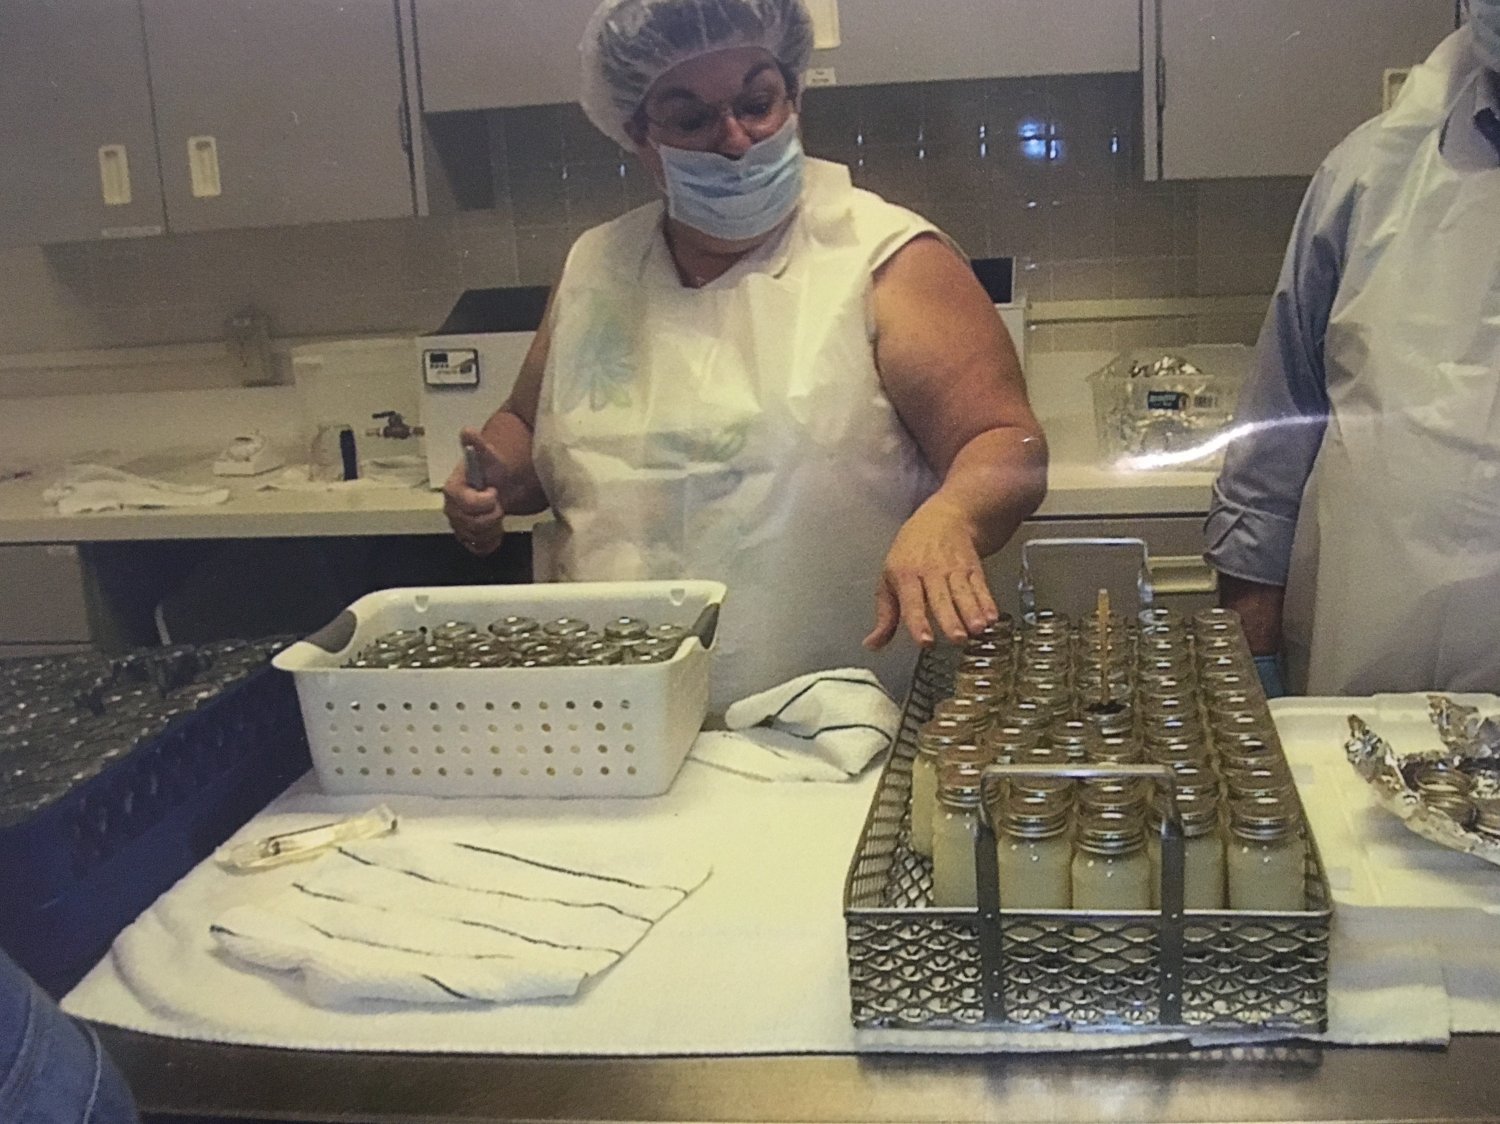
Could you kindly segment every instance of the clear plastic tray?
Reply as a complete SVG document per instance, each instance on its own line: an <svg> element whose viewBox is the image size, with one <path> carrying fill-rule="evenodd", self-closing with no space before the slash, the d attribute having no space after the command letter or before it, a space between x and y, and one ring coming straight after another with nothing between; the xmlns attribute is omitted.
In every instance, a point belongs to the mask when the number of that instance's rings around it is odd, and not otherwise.
<svg viewBox="0 0 1500 1124"><path fill-rule="evenodd" d="M1240 388L1248 369L1253 349L1237 344L1187 346L1170 349L1141 349L1124 352L1090 377L1101 460L1106 466L1136 469L1211 469L1220 463L1232 429ZM1197 369L1196 375L1178 370L1154 374L1138 373L1165 358L1182 361Z"/></svg>

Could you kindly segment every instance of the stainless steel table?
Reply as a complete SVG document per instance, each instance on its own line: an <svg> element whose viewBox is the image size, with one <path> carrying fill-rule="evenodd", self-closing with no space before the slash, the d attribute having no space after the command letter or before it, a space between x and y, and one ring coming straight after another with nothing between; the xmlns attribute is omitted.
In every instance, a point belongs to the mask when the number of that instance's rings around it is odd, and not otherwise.
<svg viewBox="0 0 1500 1124"><path fill-rule="evenodd" d="M1446 1050L1322 1048L1296 1045L1203 1051L1157 1050L1097 1055L958 1057L917 1056L600 1059L310 1053L189 1043L101 1028L106 1045L124 1070L145 1109L158 1112L239 1115L278 1120L391 1122L566 1121L963 1121L1154 1120L1173 1121L1500 1120L1500 1036L1461 1037Z"/></svg>

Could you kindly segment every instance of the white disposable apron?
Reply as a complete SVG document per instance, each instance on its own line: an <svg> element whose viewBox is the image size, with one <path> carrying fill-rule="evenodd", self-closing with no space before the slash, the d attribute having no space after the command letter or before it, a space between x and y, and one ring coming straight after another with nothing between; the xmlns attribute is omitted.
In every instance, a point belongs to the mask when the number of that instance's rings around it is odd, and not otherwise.
<svg viewBox="0 0 1500 1124"><path fill-rule="evenodd" d="M535 464L558 521L536 550L541 580L718 579L728 585L713 676L713 709L802 673L856 663L871 667L892 691L903 691L916 654L904 637L879 656L864 651L859 641L872 629L876 583L895 533L935 484L917 448L884 392L874 359L871 301L874 270L912 238L935 229L916 215L852 188L844 168L810 160L803 203L785 231L710 285L694 290L681 285L662 235L660 205L644 208L583 236L570 254L554 304L553 332L535 428Z"/></svg>
<svg viewBox="0 0 1500 1124"><path fill-rule="evenodd" d="M1430 689L1500 691L1500 169L1457 168L1439 148L1444 108L1430 118L1398 113L1378 131L1374 165L1362 184L1345 264L1324 344L1331 415L1299 515L1286 600L1286 645L1292 688L1319 696Z"/></svg>

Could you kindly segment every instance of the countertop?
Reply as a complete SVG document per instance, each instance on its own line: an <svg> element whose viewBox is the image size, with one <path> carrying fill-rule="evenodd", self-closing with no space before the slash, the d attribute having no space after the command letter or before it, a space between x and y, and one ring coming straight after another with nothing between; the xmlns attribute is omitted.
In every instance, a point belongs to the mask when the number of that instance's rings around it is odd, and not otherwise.
<svg viewBox="0 0 1500 1124"><path fill-rule="evenodd" d="M100 1035L148 1111L310 1121L416 1122L421 1121L902 1121L1152 1120L1175 1121L1494 1120L1500 1103L1500 1036L1460 1036L1445 1049L1284 1046L1201 1050L1165 1049L1086 1055L919 1056L915 1055L624 1059L573 1059L313 1053L175 1041L102 1027Z"/></svg>
<svg viewBox="0 0 1500 1124"><path fill-rule="evenodd" d="M41 496L62 463L83 453L56 445L43 457L33 454L35 468L29 478L0 480L0 543L48 543L164 539L447 534L438 491L412 488L363 488L320 492L259 490L264 478L222 478L211 475L212 447L137 448L108 462L141 474L157 475L175 482L226 485L232 494L226 503L214 507L91 514L68 517L59 515ZM1146 472L1114 471L1099 467L1092 410L1084 376L1109 360L1111 352L1081 352L1033 356L1027 377L1034 407L1047 432L1051 454L1048 497L1035 517L1045 519L1174 514L1197 515L1207 512L1213 473L1164 469ZM193 429L192 409L224 411L227 391L210 399L178 396L172 433ZM512 529L529 529L538 519L530 516L513 522ZM76 418L79 405L68 406Z"/></svg>

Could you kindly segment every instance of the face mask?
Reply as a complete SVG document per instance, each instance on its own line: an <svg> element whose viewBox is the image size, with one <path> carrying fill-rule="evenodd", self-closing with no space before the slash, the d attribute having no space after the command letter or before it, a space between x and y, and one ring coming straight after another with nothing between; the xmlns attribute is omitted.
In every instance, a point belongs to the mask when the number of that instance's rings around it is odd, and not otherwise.
<svg viewBox="0 0 1500 1124"><path fill-rule="evenodd" d="M1479 57L1486 67L1493 71L1500 71L1500 0L1470 0L1470 20Z"/></svg>
<svg viewBox="0 0 1500 1124"><path fill-rule="evenodd" d="M797 132L797 120L794 114L773 136L752 145L738 161L716 153L686 150L659 145L668 201L668 213L678 221L710 236L728 241L747 241L769 232L791 213L801 197L805 156Z"/></svg>

